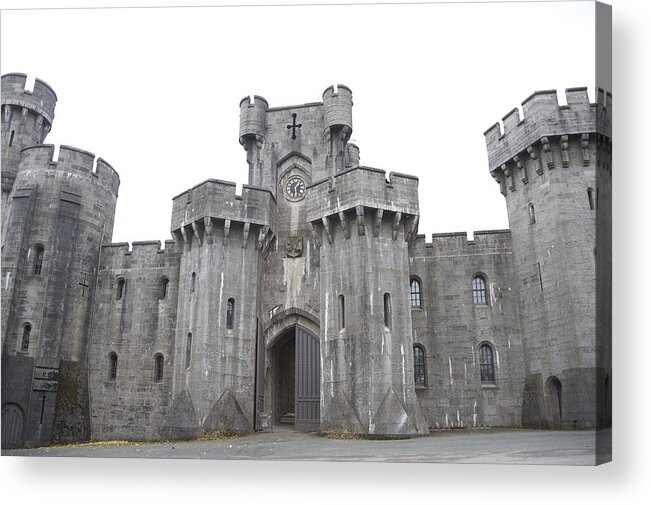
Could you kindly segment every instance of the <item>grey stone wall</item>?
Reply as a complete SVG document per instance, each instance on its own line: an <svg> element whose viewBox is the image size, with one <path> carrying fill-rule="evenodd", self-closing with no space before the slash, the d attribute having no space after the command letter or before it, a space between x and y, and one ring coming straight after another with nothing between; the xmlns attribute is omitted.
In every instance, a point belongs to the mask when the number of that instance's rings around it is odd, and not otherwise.
<svg viewBox="0 0 651 505"><path fill-rule="evenodd" d="M410 275L421 283L421 307L411 307L414 343L421 344L425 350L426 372L426 385L416 391L430 428L457 428L487 426L520 426L521 400L524 375L517 286L513 272L511 238L509 230L474 232L474 240L469 241L465 233L433 234L429 243L422 234L417 237L410 252ZM481 383L479 345L488 343L494 352L495 384ZM472 292L472 280L475 275L481 275L487 280L487 304L474 304Z"/></svg>
<svg viewBox="0 0 651 505"><path fill-rule="evenodd" d="M163 436L162 427L172 399L172 389L179 280L180 253L173 240L167 241L163 250L159 241L145 242L134 242L131 248L125 242L103 246L98 281L93 329L90 338L89 366L90 372L91 435L93 439L157 440ZM157 381L155 375L155 361L157 354L163 357L162 380ZM110 375L110 353L117 355L117 372L114 380ZM120 297L118 284L122 279L124 283Z"/></svg>

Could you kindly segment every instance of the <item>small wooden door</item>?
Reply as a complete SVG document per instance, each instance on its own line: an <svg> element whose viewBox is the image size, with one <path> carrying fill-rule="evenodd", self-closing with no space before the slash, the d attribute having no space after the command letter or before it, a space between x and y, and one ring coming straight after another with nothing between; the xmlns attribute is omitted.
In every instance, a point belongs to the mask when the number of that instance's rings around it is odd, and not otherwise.
<svg viewBox="0 0 651 505"><path fill-rule="evenodd" d="M16 448L22 446L24 423L24 418L23 413L18 405L11 403L2 406L1 417L0 421L2 426L1 437L1 444L2 448Z"/></svg>
<svg viewBox="0 0 651 505"><path fill-rule="evenodd" d="M295 360L295 428L299 431L307 432L312 431L318 431L320 424L320 356L319 343L316 337L300 327L296 327Z"/></svg>

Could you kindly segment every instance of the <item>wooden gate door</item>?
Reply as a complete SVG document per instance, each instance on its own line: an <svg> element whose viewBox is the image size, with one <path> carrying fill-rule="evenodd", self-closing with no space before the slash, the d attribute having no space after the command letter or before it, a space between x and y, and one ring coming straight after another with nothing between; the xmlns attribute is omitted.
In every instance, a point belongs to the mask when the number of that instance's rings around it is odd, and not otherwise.
<svg viewBox="0 0 651 505"><path fill-rule="evenodd" d="M295 361L296 365L295 372L295 428L299 431L307 432L312 431L318 431L320 424L320 353L318 340L312 335L301 327L296 327Z"/></svg>
<svg viewBox="0 0 651 505"><path fill-rule="evenodd" d="M1 437L1 444L2 448L14 448L21 447L22 443L24 424L24 418L23 413L18 405L12 403L3 405L1 412L1 419L0 421L2 426Z"/></svg>

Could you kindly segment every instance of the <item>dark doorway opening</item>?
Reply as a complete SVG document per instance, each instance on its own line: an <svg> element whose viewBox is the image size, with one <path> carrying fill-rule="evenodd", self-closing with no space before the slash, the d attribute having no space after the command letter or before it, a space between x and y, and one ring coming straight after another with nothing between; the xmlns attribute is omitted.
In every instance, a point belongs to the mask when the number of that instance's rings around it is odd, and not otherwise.
<svg viewBox="0 0 651 505"><path fill-rule="evenodd" d="M279 337L270 350L271 372L270 376L272 421L275 426L293 427L300 431L318 431L320 424L320 355L318 338L300 326L294 326L286 331Z"/></svg>
<svg viewBox="0 0 651 505"><path fill-rule="evenodd" d="M552 429L562 429L562 385L560 381L557 377L552 376L547 381L547 389L548 401L550 424Z"/></svg>

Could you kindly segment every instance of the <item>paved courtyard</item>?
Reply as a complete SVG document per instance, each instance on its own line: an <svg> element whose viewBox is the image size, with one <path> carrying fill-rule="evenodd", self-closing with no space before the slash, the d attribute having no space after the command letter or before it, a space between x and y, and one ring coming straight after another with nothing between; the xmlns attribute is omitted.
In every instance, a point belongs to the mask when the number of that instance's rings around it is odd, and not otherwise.
<svg viewBox="0 0 651 505"><path fill-rule="evenodd" d="M610 447L610 432L573 431L502 430L490 429L434 432L429 437L401 440L378 440L332 439L285 429L272 432L218 440L135 444L66 446L32 449L3 450L1 455L26 456L124 458L130 457L145 458L291 460L395 462L472 463L582 465L594 465L597 437L602 440L607 452Z"/></svg>

